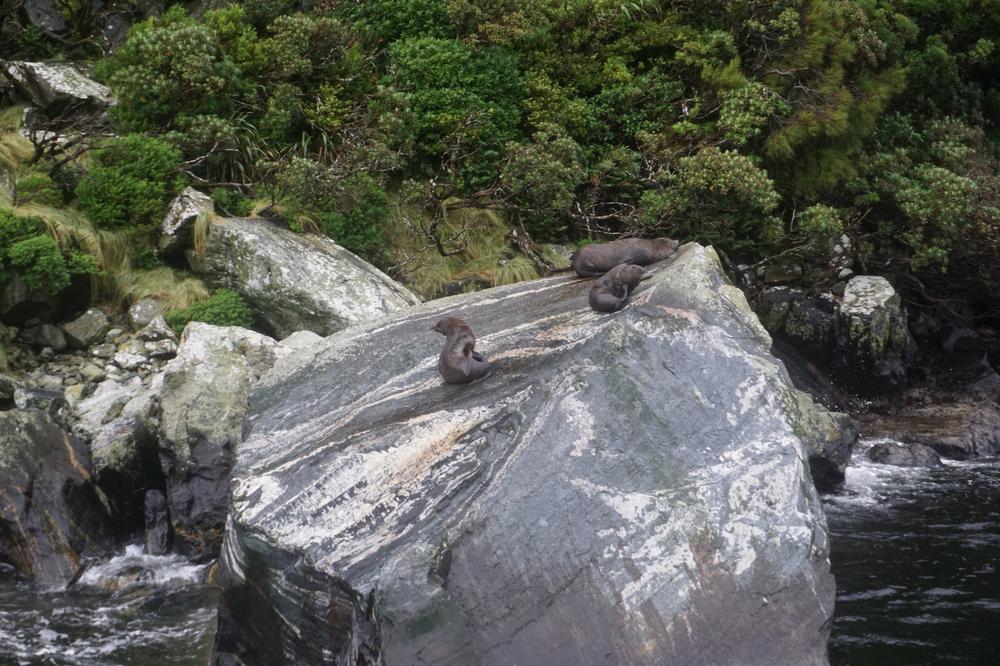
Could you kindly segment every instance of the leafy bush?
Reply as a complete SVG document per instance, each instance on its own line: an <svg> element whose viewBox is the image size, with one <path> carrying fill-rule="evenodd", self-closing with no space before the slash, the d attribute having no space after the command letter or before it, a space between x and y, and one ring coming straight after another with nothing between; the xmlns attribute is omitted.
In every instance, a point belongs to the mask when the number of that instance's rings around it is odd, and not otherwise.
<svg viewBox="0 0 1000 666"><path fill-rule="evenodd" d="M348 249L376 261L383 241L382 232L387 214L387 196L380 184L369 173L359 172L339 175L315 161L296 157L279 174L280 188L284 193L282 201L293 228L299 231L314 227Z"/></svg>
<svg viewBox="0 0 1000 666"><path fill-rule="evenodd" d="M106 77L119 100L112 112L117 120L128 128L140 130L173 125L180 116L199 114L223 114L230 110L242 86L239 69L223 54L216 35L212 29L189 16L182 6L173 5L161 17L152 17L132 27L126 42L119 47L111 57L101 63L98 73Z"/></svg>
<svg viewBox="0 0 1000 666"><path fill-rule="evenodd" d="M160 222L170 198L183 187L183 179L176 173L181 157L180 152L169 144L157 139L135 134L123 137L95 153L96 164L81 180L75 191L81 206L92 222L103 228L147 228Z"/></svg>
<svg viewBox="0 0 1000 666"><path fill-rule="evenodd" d="M574 199L576 186L583 180L586 174L581 164L582 152L579 145L558 126L544 125L530 144L509 144L500 177L501 186L509 195L509 200L518 207L524 216L526 226L536 240L545 240L556 237L560 231L557 221L568 212Z"/></svg>
<svg viewBox="0 0 1000 666"><path fill-rule="evenodd" d="M412 137L419 156L434 165L444 162L453 162L452 168L459 172L461 185L468 187L480 187L493 179L505 144L517 138L521 114L519 105L523 89L515 57L497 47L474 50L459 41L433 38L417 38L396 42L390 48L390 68L385 82L403 94L404 105L411 110L409 133Z"/></svg>
<svg viewBox="0 0 1000 666"><path fill-rule="evenodd" d="M251 313L244 300L234 291L227 289L218 289L206 300L195 304L188 308L172 310L165 314L165 320L179 335L190 320L221 326L239 326L245 328L250 328L252 321Z"/></svg>
<svg viewBox="0 0 1000 666"><path fill-rule="evenodd" d="M29 173L15 178L12 200L13 206L21 206L29 203L33 203L50 206L56 206L63 203L63 197L58 185L48 175L41 173Z"/></svg>
<svg viewBox="0 0 1000 666"><path fill-rule="evenodd" d="M74 251L63 252L55 240L46 233L44 222L37 218L17 216L7 210L0 210L0 277L6 268L17 270L29 287L34 289L47 288L54 294L68 287L74 275L87 275L99 272L95 258L91 255Z"/></svg>
<svg viewBox="0 0 1000 666"><path fill-rule="evenodd" d="M223 188L214 188L211 192L211 197L216 209L227 216L236 217L244 217L249 216L253 209L254 203L252 199L244 196L235 190Z"/></svg>
<svg viewBox="0 0 1000 666"><path fill-rule="evenodd" d="M664 229L674 237L716 244L741 252L765 253L782 237L781 219L771 216L781 200L766 172L746 157L735 152L725 151L713 147L704 149L695 155L679 159L676 171L665 176L663 190L646 192L642 198L644 223Z"/></svg>

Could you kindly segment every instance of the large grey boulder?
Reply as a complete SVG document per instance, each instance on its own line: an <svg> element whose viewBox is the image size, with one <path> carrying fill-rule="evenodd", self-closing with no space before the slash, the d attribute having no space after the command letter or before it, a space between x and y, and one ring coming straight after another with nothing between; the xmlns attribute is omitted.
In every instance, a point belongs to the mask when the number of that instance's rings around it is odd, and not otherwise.
<svg viewBox="0 0 1000 666"><path fill-rule="evenodd" d="M160 254L167 256L179 256L192 245L194 228L199 219L203 219L214 213L214 204L210 197L188 186L173 200L161 225L158 247Z"/></svg>
<svg viewBox="0 0 1000 666"><path fill-rule="evenodd" d="M269 337L237 327L221 327L193 321L185 328L176 357L165 366L160 402L160 459L166 480L168 504L177 548L186 554L214 555L219 546L228 502L228 483L233 457L240 442L249 393L254 383L273 363L281 348Z"/></svg>
<svg viewBox="0 0 1000 666"><path fill-rule="evenodd" d="M840 306L835 348L831 368L835 379L843 386L860 395L873 397L893 394L905 388L906 380L905 359L914 345L907 328L907 316L901 305L900 296L883 276L854 276L848 283Z"/></svg>
<svg viewBox="0 0 1000 666"><path fill-rule="evenodd" d="M13 61L1 61L0 66L0 73L10 81L23 97L50 114L58 112L71 105L85 105L95 109L105 109L115 101L109 88L85 76L72 66L64 63Z"/></svg>
<svg viewBox="0 0 1000 666"><path fill-rule="evenodd" d="M771 341L739 290L727 283L714 251L691 243L657 266L624 310L610 315L593 312L586 303L590 281L555 277L434 301L371 324L357 326L279 359L251 394L247 437L238 450L232 485L232 504L222 551L222 596L217 658L219 663L436 664L824 664L834 596L825 519L809 474L799 399L782 366L768 353ZM447 315L462 316L480 336L477 347L495 364L492 375L472 385L444 385L435 368L443 340L429 329Z"/></svg>
<svg viewBox="0 0 1000 666"><path fill-rule="evenodd" d="M90 475L90 458L86 446L64 432L44 413L37 409L0 411L0 553L0 558L13 564L20 573L45 586L63 586L77 574L84 556L107 554L112 544L110 518Z"/></svg>
<svg viewBox="0 0 1000 666"><path fill-rule="evenodd" d="M192 265L196 270L209 276L217 285L232 288L243 296L269 332L278 340L298 330L309 330L325 337L348 326L368 321L419 302L415 295L380 271L325 237L306 234L297 234L260 219L224 218L210 223L203 254L189 253Z"/></svg>

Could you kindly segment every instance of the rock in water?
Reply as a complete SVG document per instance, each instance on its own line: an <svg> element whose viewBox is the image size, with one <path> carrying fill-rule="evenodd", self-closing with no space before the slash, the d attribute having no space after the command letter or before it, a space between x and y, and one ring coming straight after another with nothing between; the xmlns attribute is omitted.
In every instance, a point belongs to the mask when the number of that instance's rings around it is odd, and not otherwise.
<svg viewBox="0 0 1000 666"><path fill-rule="evenodd" d="M0 412L0 558L12 563L19 572L44 586L64 586L77 574L83 555L101 555L109 551L112 541L108 511L91 479L89 452L81 442L65 433L43 412L34 409Z"/></svg>
<svg viewBox="0 0 1000 666"><path fill-rule="evenodd" d="M283 338L299 330L307 330L326 336L349 326L378 318L398 309L420 302L415 295L380 271L325 237L295 233L260 219L225 218L216 220L209 226L203 254L189 253L192 265L197 271L209 275L215 283L239 291L275 338Z"/></svg>
<svg viewBox="0 0 1000 666"><path fill-rule="evenodd" d="M555 277L434 301L372 324L352 328L278 360L251 394L247 436L237 452L223 554L218 663L447 664L824 664L834 597L825 520L807 467L796 391L769 350L771 341L738 289L727 283L714 251L690 243L657 268L627 309L610 318L589 310L586 281ZM427 332L434 322L454 311L477 323L479 344L495 363L493 375L474 385L445 386L434 372L441 339Z"/></svg>

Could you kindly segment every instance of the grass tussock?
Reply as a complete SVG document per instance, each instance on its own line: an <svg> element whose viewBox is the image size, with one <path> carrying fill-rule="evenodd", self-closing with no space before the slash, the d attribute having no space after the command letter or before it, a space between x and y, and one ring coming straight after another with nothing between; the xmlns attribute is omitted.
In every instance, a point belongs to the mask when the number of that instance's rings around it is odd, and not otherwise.
<svg viewBox="0 0 1000 666"><path fill-rule="evenodd" d="M48 231L62 248L80 250L95 256L100 272L91 278L93 299L120 308L143 298L154 298L166 304L169 309L186 308L207 298L210 292L201 280L168 267L159 267L148 270L135 268L135 257L144 242L126 232L97 229L77 208L57 207L31 202L14 207L9 179L33 154L31 143L17 132L23 109L15 107L0 110L0 208L10 208L20 215L37 217L43 221ZM202 246L209 221L207 214L204 220L199 219L195 230L201 229L200 241Z"/></svg>
<svg viewBox="0 0 1000 666"><path fill-rule="evenodd" d="M498 286L538 278L539 274L532 261L518 252L510 241L510 228L502 214L494 210L469 208L448 208L450 202L445 202L442 218L436 233L449 256L443 256L429 234L431 218L429 213L417 207L404 205L395 206L386 226L386 239L391 259L397 268L396 273L409 287L425 298L440 297L448 284L458 284L469 290L484 286Z"/></svg>

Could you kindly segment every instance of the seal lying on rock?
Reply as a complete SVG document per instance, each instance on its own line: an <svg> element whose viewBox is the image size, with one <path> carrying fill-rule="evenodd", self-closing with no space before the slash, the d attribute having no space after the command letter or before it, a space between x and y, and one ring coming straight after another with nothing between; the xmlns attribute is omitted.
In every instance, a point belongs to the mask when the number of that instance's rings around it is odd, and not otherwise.
<svg viewBox="0 0 1000 666"><path fill-rule="evenodd" d="M652 273L646 271L640 266L629 264L619 264L606 273L593 284L589 293L589 304L594 310L602 312L614 312L622 308L626 303L629 295L638 285L641 281L652 277Z"/></svg>
<svg viewBox="0 0 1000 666"><path fill-rule="evenodd" d="M483 355L474 350L476 339L472 330L464 320L454 317L448 317L438 321L431 329L446 336L446 340L439 357L438 370L445 382L451 384L469 383L485 376L490 372L490 366Z"/></svg>
<svg viewBox="0 0 1000 666"><path fill-rule="evenodd" d="M572 267L580 277L595 277L603 274L620 264L633 264L643 266L662 260L674 254L679 246L679 241L665 238L651 239L628 238L599 244L587 245L577 249L572 258Z"/></svg>

